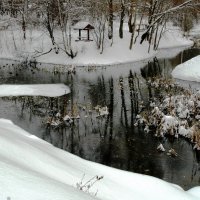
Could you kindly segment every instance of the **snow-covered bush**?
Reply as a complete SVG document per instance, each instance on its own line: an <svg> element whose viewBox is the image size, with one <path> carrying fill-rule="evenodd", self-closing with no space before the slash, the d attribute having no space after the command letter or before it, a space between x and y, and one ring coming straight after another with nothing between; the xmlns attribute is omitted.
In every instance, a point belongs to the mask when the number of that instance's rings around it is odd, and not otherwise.
<svg viewBox="0 0 200 200"><path fill-rule="evenodd" d="M163 93L163 98L154 98L150 103L150 110L141 113L137 116L135 125L141 124L145 125L144 131L151 132L155 134L155 136L162 137L169 135L177 138L179 135L189 139L194 145L194 149L200 150L200 92L193 92L179 88L179 86L175 84L171 81L167 81L161 78L161 79L154 80L148 82L152 88L157 89L161 89Z"/></svg>

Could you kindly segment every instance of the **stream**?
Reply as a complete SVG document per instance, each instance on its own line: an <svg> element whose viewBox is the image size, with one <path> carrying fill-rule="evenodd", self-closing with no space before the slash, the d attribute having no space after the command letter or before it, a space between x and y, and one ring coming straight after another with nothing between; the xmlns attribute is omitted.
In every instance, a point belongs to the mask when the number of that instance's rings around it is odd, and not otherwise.
<svg viewBox="0 0 200 200"><path fill-rule="evenodd" d="M155 58L150 61L146 60L122 65L95 67L97 66L79 67L76 68L76 73L68 73L50 72L44 69L40 70L40 63L32 67L6 60L1 60L0 65L0 84L30 84L61 83L68 85L71 89L71 93L62 97L57 98L35 97L8 97L0 98L0 117L10 119L17 125L31 133L51 143L55 146L79 156L85 159L120 169L138 173L150 175L179 185L185 189L200 185L200 153L194 151L192 146L189 142L182 138L171 140L168 138L159 139L151 134L145 133L143 127L135 127L134 124L138 109L143 109L142 106L147 106L151 97L160 95L162 91L154 92L150 94L147 84L148 77L158 77L171 78L171 72L177 65L190 59L200 54L200 49L190 49L181 51L180 49L168 50L164 51ZM72 122L61 126L49 126L47 123L48 118L58 113L71 115L76 118ZM177 158L168 156L166 152L161 153L157 151L157 147L161 141L167 149L174 148L178 154ZM179 83L185 87L190 87L199 88L200 84L191 82L179 81ZM98 108L104 109L107 106L109 110L109 115L98 113Z"/></svg>

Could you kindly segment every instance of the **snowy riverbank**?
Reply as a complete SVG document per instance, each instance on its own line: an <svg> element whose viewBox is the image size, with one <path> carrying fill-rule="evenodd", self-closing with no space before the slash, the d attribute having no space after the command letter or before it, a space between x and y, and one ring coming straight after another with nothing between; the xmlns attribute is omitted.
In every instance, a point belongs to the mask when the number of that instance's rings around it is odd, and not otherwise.
<svg viewBox="0 0 200 200"><path fill-rule="evenodd" d="M157 200L161 199L166 200L195 200L200 197L200 188L198 187L192 189L186 192L179 187L161 180L152 177L123 171L90 162L56 148L44 141L28 133L15 125L10 121L4 119L0 119L0 178L0 189L1 199L6 199L9 197L15 200L43 200L41 199L56 200L93 199L112 200L131 199L140 200L142 199ZM81 187L85 185L88 186L95 180L101 177L101 180L99 180L87 190L87 187ZM94 177L95 178L87 183L86 182Z"/></svg>
<svg viewBox="0 0 200 200"><path fill-rule="evenodd" d="M193 81L200 82L200 56L197 56L177 66L176 67L172 72L172 76L177 79L185 80L189 81Z"/></svg>
<svg viewBox="0 0 200 200"><path fill-rule="evenodd" d="M188 46L194 45L192 41L186 38L184 38L182 33L178 27L174 27L171 23L168 23L168 26L161 39L159 48L157 51L150 50L148 53L148 47L149 45L147 41L144 41L141 46L139 38L135 44L134 43L132 50L129 50L129 46L131 35L128 31L127 24L124 24L124 38L120 39L118 35L118 29L115 30L114 38L113 41L108 40L105 43L103 54L99 52L101 51L97 49L95 41L88 42L80 41L76 42L78 35L77 31L73 30L72 35L72 42L73 50L77 52L77 56L73 59L69 58L61 49L57 55L54 50L47 54L41 56L37 56L49 51L52 47L51 41L47 32L35 29L36 30L27 30L26 35L26 40L23 39L23 33L20 29L12 28L8 30L0 31L0 41L1 45L0 52L0 58L5 59L19 60L20 61L32 58L32 57L36 56L36 61L42 63L65 65L86 66L90 65L94 66L101 65L109 65L127 63L133 62L146 59L153 57L158 53L160 49ZM62 33L58 30L54 32L55 36L56 43L62 46Z"/></svg>
<svg viewBox="0 0 200 200"><path fill-rule="evenodd" d="M69 93L70 91L69 87L68 87L63 84L47 84L23 85L18 85L14 84L16 85L0 85L0 97L11 96L40 96L55 97L64 95Z"/></svg>

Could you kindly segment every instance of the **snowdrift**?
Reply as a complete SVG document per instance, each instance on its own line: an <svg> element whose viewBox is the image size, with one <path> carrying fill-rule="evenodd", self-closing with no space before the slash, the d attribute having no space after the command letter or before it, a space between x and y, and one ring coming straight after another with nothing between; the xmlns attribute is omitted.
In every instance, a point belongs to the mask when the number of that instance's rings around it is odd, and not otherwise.
<svg viewBox="0 0 200 200"><path fill-rule="evenodd" d="M149 176L137 174L119 170L88 161L82 159L69 153L59 149L44 141L32 135L15 125L10 120L0 119L0 193L1 199L7 199L9 196L11 200L67 200L88 200L92 199L111 200L146 200L195 200L200 199L200 187L194 188L187 192L179 187L161 180ZM83 184L96 175L103 176L102 180L98 181L86 192L80 191L77 187L77 183L80 183L82 179Z"/></svg>
<svg viewBox="0 0 200 200"><path fill-rule="evenodd" d="M0 97L11 96L39 96L54 97L61 96L70 93L70 91L69 87L63 84L36 84L32 85L30 84L28 85L0 85Z"/></svg>
<svg viewBox="0 0 200 200"><path fill-rule="evenodd" d="M190 81L200 82L200 56L197 56L177 66L172 72L172 76L177 79L185 80Z"/></svg>

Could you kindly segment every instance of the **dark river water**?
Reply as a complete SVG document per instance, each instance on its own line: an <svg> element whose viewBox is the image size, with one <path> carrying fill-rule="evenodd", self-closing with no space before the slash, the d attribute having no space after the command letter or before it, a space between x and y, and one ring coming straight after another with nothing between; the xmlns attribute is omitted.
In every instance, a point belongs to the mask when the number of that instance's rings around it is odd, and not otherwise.
<svg viewBox="0 0 200 200"><path fill-rule="evenodd" d="M191 49L176 53L177 49L171 50L165 51L156 58L149 61L137 62L130 64L102 67L76 67L76 74L70 73L47 72L47 69L37 70L43 66L37 64L37 68L25 66L8 61L1 61L0 68L0 80L1 84L23 84L46 83L63 83L67 85L71 88L71 93L63 97L55 98L22 97L14 98L0 98L0 117L10 119L16 124L33 134L51 143L55 146L77 155L85 159L100 163L117 168L134 172L151 175L179 185L186 189L200 184L200 167L198 154L194 151L192 145L185 140L180 138L172 141L166 138L160 139L144 132L143 127L134 127L136 113L141 105L147 105L151 97L158 94L150 94L146 82L149 77L162 77L171 78L171 72L175 66L195 56L200 54L200 49ZM47 117L59 111L62 115L71 114L74 116L80 115L80 119L75 119L71 125L57 127L47 126ZM161 141L167 150L174 148L178 154L177 158L168 156L166 152L162 153L157 151L157 146ZM108 107L110 114L100 118L95 110L95 106ZM130 80L134 80L131 84Z"/></svg>

